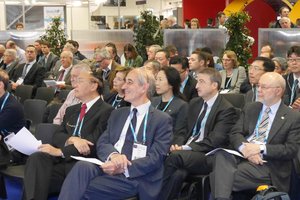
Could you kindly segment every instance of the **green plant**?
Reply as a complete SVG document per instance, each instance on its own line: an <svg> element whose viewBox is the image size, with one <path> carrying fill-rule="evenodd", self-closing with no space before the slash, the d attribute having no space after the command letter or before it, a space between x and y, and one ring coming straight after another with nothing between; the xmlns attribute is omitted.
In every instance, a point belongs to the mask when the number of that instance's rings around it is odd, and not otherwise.
<svg viewBox="0 0 300 200"><path fill-rule="evenodd" d="M64 21L62 21L60 16L55 17L51 18L50 26L45 30L46 33L40 37L42 41L48 41L51 45L52 46L51 50L55 55L60 56L61 53L64 45L65 45L67 40L66 41L67 36L65 33L63 28L61 28L61 23Z"/></svg>
<svg viewBox="0 0 300 200"><path fill-rule="evenodd" d="M245 25L246 23L250 21L250 17L248 13L249 12L242 11L236 12L234 13L229 11L230 13L230 18L226 21L225 26L230 37L229 40L226 45L225 49L222 53L222 55L225 50L230 50L234 51L237 55L238 60L241 66L243 66L247 68L248 59L252 58L252 54L251 43L248 36L250 35L250 31Z"/></svg>
<svg viewBox="0 0 300 200"><path fill-rule="evenodd" d="M137 51L142 57L146 57L147 55L146 46L149 46L149 44L157 44L161 46L163 45L163 35L159 34L157 34L155 38L154 36L155 34L159 28L160 24L160 22L158 21L156 16L152 15L151 11L144 10L146 11L141 11L141 15L142 26L135 29L134 30L134 37L135 47Z"/></svg>

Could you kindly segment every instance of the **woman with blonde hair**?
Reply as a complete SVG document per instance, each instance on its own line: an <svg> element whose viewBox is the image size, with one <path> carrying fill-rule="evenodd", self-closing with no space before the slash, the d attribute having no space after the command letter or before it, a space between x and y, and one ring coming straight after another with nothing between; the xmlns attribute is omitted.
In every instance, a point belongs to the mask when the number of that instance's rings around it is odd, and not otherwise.
<svg viewBox="0 0 300 200"><path fill-rule="evenodd" d="M197 18L193 18L191 21L191 29L200 29L201 28L199 22Z"/></svg>

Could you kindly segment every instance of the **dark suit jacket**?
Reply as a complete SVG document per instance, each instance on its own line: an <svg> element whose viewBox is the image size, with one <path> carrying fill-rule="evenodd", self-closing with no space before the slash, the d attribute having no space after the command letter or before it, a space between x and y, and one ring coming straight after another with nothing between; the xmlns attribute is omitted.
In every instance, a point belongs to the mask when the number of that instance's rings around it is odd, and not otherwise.
<svg viewBox="0 0 300 200"><path fill-rule="evenodd" d="M10 66L6 67L5 71L7 72L10 78L12 78L15 71L18 66L19 62L17 58L16 60L12 62Z"/></svg>
<svg viewBox="0 0 300 200"><path fill-rule="evenodd" d="M49 71L54 67L56 63L59 59L59 57L54 54L51 52L50 51L46 64L45 61L45 55L42 56L39 62L39 64L41 64L44 68L45 66L45 71L47 72Z"/></svg>
<svg viewBox="0 0 300 200"><path fill-rule="evenodd" d="M33 87L33 94L35 94L37 88L40 87L41 87L43 81L45 70L41 65L35 62L31 68L25 76L23 84L26 85L32 85ZM11 80L14 82L15 82L19 79L18 78L22 76L23 70L24 67L26 63L21 63L23 64L19 64L15 71Z"/></svg>
<svg viewBox="0 0 300 200"><path fill-rule="evenodd" d="M81 131L81 137L95 144L94 146L90 146L91 150L91 154L87 157L96 157L96 143L101 134L105 131L107 125L107 121L113 109L110 105L105 102L100 98L99 100L95 102L93 106L89 109L84 118L84 119ZM80 113L81 107L82 104L77 104L67 108L60 130L54 134L53 139L53 146L61 149L67 161L72 161L71 155L76 156L83 156L77 150L74 145L65 146L66 141L72 136L78 117ZM76 134L76 136L78 132L78 128Z"/></svg>
<svg viewBox="0 0 300 200"><path fill-rule="evenodd" d="M109 93L105 95L104 96L104 101L111 105L114 103L115 98L118 93L116 92L112 92L114 93ZM114 107L118 106L117 107L117 108L129 106L131 105L130 103L124 100L124 97L119 104L115 103Z"/></svg>
<svg viewBox="0 0 300 200"><path fill-rule="evenodd" d="M79 51L78 50L75 54L79 59L80 60L88 59Z"/></svg>
<svg viewBox="0 0 300 200"><path fill-rule="evenodd" d="M107 76L104 78L108 81L109 87L111 90L113 87L113 80L115 76L115 75L116 74L112 73L116 68L117 66L121 66L121 65L117 63L113 60L112 59L111 70ZM98 73L102 75L100 76L103 76L103 72L102 69L98 69L97 72Z"/></svg>
<svg viewBox="0 0 300 200"><path fill-rule="evenodd" d="M191 75L188 75L188 77L189 77L184 89L183 93L187 99L188 103L192 98L198 97L198 93L196 87L195 89L197 82Z"/></svg>
<svg viewBox="0 0 300 200"><path fill-rule="evenodd" d="M223 97L219 95L213 105L210 112L206 122L204 133L204 139L199 142L192 142L189 146L195 151L208 152L216 148L225 146L228 144L228 140L229 132L236 122L236 112L233 106ZM186 140L192 135L194 127L203 104L204 100L200 98L193 98L189 104L188 115L188 136Z"/></svg>
<svg viewBox="0 0 300 200"><path fill-rule="evenodd" d="M163 162L170 148L172 140L172 130L171 117L168 115L150 106L149 111L146 133L146 142L147 150L146 157L131 161L132 166L128 166L128 171L131 179L136 179L139 183L138 187L140 199L154 200L157 199L161 189L163 174ZM113 111L108 121L107 129L99 139L97 145L97 153L99 158L104 161L113 152L117 152L114 146L119 139L122 130L130 111L130 107L125 107ZM138 133L137 140L142 142L143 132L143 128L140 128ZM145 122L142 122L142 127Z"/></svg>
<svg viewBox="0 0 300 200"><path fill-rule="evenodd" d="M174 25L169 28L171 29L183 29L183 27L177 24L174 24Z"/></svg>
<svg viewBox="0 0 300 200"><path fill-rule="evenodd" d="M283 76L283 77L286 81L286 87L285 92L282 98L284 103L287 105L291 104L290 103L291 97L292 86L293 88L294 78L293 73L290 73ZM299 88L297 92L300 93L300 89ZM292 103L294 102L293 100Z"/></svg>
<svg viewBox="0 0 300 200"><path fill-rule="evenodd" d="M253 88L247 92L245 96L245 104L251 102L255 102L256 97L255 92L256 88Z"/></svg>
<svg viewBox="0 0 300 200"><path fill-rule="evenodd" d="M292 160L296 155L298 150L300 135L299 136L300 124L300 114L281 103L279 107L271 127L268 138L266 143L266 147L267 155L263 155L263 159L267 161L267 165L269 169L272 185L276 186L279 191L289 192L290 177L292 166ZM263 105L259 102L254 102L252 103L246 104L240 117L238 121L234 127L231 131L230 136L230 143L236 151L238 148L244 142L248 142L247 139L253 132L256 126L259 115Z"/></svg>
<svg viewBox="0 0 300 200"><path fill-rule="evenodd" d="M207 26L203 27L203 29L209 29L214 27L211 26Z"/></svg>
<svg viewBox="0 0 300 200"><path fill-rule="evenodd" d="M174 135L173 144L177 144L180 146L182 145L187 133L187 116L188 104L184 101L181 99L177 97L175 97L169 105L167 109L166 108L165 113L169 114L172 118L173 132ZM162 98L161 96L159 96L151 98L151 103L154 108L159 104Z"/></svg>

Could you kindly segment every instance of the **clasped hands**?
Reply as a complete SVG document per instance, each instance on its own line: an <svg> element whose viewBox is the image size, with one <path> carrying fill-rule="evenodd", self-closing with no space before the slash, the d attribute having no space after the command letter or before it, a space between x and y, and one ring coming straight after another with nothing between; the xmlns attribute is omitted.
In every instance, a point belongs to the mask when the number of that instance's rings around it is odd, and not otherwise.
<svg viewBox="0 0 300 200"><path fill-rule="evenodd" d="M124 173L128 166L131 166L132 164L127 158L124 154L121 155L117 153L110 155L110 161L106 162L100 166L102 168L103 172L108 174L113 175Z"/></svg>
<svg viewBox="0 0 300 200"><path fill-rule="evenodd" d="M255 164L258 164L263 165L263 161L261 157L260 156L260 144L248 143L244 143L243 141L243 145L246 146L242 149L242 153L244 156L246 158L251 162Z"/></svg>

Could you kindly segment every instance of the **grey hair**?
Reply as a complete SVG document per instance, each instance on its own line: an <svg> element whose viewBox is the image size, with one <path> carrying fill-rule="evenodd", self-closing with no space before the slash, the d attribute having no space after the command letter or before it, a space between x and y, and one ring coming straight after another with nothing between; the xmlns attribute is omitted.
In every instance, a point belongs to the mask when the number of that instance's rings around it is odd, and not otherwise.
<svg viewBox="0 0 300 200"><path fill-rule="evenodd" d="M163 28L168 29L169 27L169 25L167 20L162 20L161 23L162 23L166 26Z"/></svg>
<svg viewBox="0 0 300 200"><path fill-rule="evenodd" d="M75 47L71 44L67 44L63 47L66 48L70 48L70 50L74 55L75 53Z"/></svg>
<svg viewBox="0 0 300 200"><path fill-rule="evenodd" d="M138 77L137 77L140 87L148 82L149 86L147 93L147 98L150 99L154 93L155 89L155 79L153 73L145 68L146 67L139 67L141 68L136 68L132 71L137 71L138 73ZM147 79L149 79L149 83L148 81Z"/></svg>
<svg viewBox="0 0 300 200"><path fill-rule="evenodd" d="M111 59L111 55L110 54L106 48L101 48L103 49L100 49L95 52L93 57L94 59L99 55L103 58L101 59L107 58Z"/></svg>
<svg viewBox="0 0 300 200"><path fill-rule="evenodd" d="M68 52L68 56L73 59L73 53L72 52L68 50L64 50L63 52Z"/></svg>
<svg viewBox="0 0 300 200"><path fill-rule="evenodd" d="M285 71L287 70L288 66L288 64L285 58L280 57L276 57L271 60L273 61L277 61L281 68Z"/></svg>
<svg viewBox="0 0 300 200"><path fill-rule="evenodd" d="M161 65L158 61L154 60L147 60L144 64L144 65L148 63L152 63L153 64L153 68L157 71L160 71L161 69Z"/></svg>
<svg viewBox="0 0 300 200"><path fill-rule="evenodd" d="M6 51L9 55L10 56L11 56L15 59L17 59L17 51L14 49L6 49Z"/></svg>
<svg viewBox="0 0 300 200"><path fill-rule="evenodd" d="M91 73L92 72L91 69L87 63L86 63L81 62L73 66L73 69L81 69L81 71L86 71Z"/></svg>
<svg viewBox="0 0 300 200"><path fill-rule="evenodd" d="M167 19L172 21L173 23L177 23L177 19L176 16L172 15L170 15Z"/></svg>
<svg viewBox="0 0 300 200"><path fill-rule="evenodd" d="M162 47L158 45L152 45L149 47L153 47L155 50L155 54L156 54L158 50L162 49Z"/></svg>
<svg viewBox="0 0 300 200"><path fill-rule="evenodd" d="M282 19L286 19L290 22L289 23L291 22L289 18L287 17L283 17L280 19L280 23Z"/></svg>
<svg viewBox="0 0 300 200"><path fill-rule="evenodd" d="M3 50L5 50L5 47L2 45L0 45L0 49Z"/></svg>

